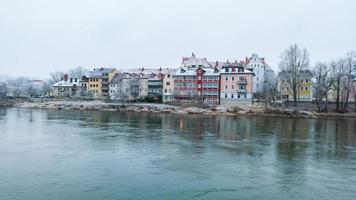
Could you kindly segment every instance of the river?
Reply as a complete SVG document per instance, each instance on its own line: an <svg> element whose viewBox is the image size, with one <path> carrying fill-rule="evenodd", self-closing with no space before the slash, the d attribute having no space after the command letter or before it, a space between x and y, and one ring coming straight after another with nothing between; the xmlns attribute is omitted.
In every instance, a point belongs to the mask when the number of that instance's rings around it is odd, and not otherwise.
<svg viewBox="0 0 356 200"><path fill-rule="evenodd" d="M19 199L34 200L49 199L53 200L130 199L356 199L356 119L304 119L269 117L245 117L134 113L94 112L96 111L52 111L9 108L0 110L0 200L14 200Z"/></svg>

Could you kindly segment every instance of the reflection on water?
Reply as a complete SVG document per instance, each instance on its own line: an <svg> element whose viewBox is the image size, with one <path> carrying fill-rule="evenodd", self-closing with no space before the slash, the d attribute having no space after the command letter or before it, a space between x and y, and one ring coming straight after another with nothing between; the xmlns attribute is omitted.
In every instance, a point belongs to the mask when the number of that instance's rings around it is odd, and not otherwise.
<svg viewBox="0 0 356 200"><path fill-rule="evenodd" d="M0 161L0 179L4 181L0 185L0 199L47 199L65 199L69 197L77 199L191 199L234 199L238 198L267 199L305 198L330 199L355 199L356 171L356 119L302 119L267 117L243 117L182 115L138 113L89 112L24 110L18 109L0 109Z"/></svg>

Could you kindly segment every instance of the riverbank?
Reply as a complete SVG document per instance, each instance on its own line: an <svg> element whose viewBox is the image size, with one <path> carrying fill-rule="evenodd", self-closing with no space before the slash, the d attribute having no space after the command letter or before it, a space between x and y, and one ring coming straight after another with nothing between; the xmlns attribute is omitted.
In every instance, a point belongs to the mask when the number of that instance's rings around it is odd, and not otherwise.
<svg viewBox="0 0 356 200"><path fill-rule="evenodd" d="M243 108L228 108L220 106L209 107L207 108L189 107L175 106L166 104L144 103L128 103L124 104L120 103L109 103L97 100L95 101L85 101L63 100L37 100L35 101L27 99L14 99L10 100L0 100L0 105L8 107L13 107L33 109L42 109L65 110L73 110L84 111L88 110L99 111L124 112L139 112L162 113L185 114L217 115L230 115L253 116L274 116L283 117L306 118L339 118L343 117L352 118L356 117L356 113L338 113L334 112L322 113L307 111L296 111L291 109L273 108L259 108L255 107Z"/></svg>

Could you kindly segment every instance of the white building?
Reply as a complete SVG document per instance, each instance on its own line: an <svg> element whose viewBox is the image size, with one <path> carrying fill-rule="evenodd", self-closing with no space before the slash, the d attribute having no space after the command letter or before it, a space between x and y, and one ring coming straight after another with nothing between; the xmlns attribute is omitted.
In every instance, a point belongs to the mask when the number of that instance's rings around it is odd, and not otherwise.
<svg viewBox="0 0 356 200"><path fill-rule="evenodd" d="M246 62L245 60L246 68L249 70L253 71L255 75L253 79L253 93L259 93L263 92L264 85L266 80L266 77L270 76L274 76L274 72L270 66L266 63L265 58L261 58L256 54L252 54L252 56L248 58L246 56Z"/></svg>
<svg viewBox="0 0 356 200"><path fill-rule="evenodd" d="M53 91L53 96L58 97L66 97L79 96L81 91L82 91L86 88L82 88L81 79L79 78L69 78L68 75L64 75L63 80L60 81L52 85Z"/></svg>
<svg viewBox="0 0 356 200"><path fill-rule="evenodd" d="M172 70L168 70L168 68L165 74L164 73L163 82L163 97L162 99L164 103L167 102L172 102L173 100L174 85L174 81L173 74L175 73L176 69Z"/></svg>

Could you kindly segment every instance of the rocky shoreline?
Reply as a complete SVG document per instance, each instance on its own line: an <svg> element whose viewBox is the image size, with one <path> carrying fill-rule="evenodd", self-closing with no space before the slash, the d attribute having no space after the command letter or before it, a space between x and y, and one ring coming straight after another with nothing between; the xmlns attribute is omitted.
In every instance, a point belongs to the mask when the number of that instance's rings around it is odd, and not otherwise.
<svg viewBox="0 0 356 200"><path fill-rule="evenodd" d="M182 107L165 104L143 103L129 103L125 104L117 103L109 103L102 101L83 101L61 100L34 101L21 99L23 100L9 101L0 101L0 105L8 107L12 107L34 109L70 110L87 111L100 111L123 112L137 112L160 113L187 114L216 115L225 115L248 116L276 116L283 117L306 118L319 118L342 117L356 117L356 113L322 113L306 111L297 111L289 109L273 108L240 108L236 107L232 108L228 108L220 106L206 108L190 107Z"/></svg>

